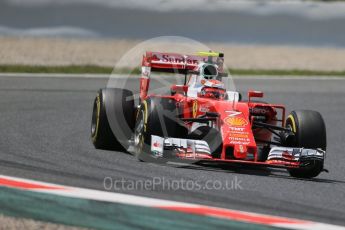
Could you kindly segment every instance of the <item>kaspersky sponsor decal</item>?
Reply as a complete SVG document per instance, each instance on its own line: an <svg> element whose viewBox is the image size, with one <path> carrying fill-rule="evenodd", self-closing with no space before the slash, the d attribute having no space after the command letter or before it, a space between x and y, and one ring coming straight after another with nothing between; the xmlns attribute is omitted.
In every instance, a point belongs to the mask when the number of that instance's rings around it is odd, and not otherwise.
<svg viewBox="0 0 345 230"><path fill-rule="evenodd" d="M249 133L247 132L232 132L229 134L229 138L238 138L249 139Z"/></svg>
<svg viewBox="0 0 345 230"><path fill-rule="evenodd" d="M232 140L239 141L250 142L250 136L248 132L230 132L229 135L229 139Z"/></svg>

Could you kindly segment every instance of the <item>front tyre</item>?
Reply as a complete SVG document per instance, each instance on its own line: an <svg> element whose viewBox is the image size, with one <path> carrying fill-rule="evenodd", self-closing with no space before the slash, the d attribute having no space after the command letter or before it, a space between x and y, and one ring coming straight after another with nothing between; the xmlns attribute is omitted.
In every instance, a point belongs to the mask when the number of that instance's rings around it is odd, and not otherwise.
<svg viewBox="0 0 345 230"><path fill-rule="evenodd" d="M291 129L295 134L295 138L292 147L295 147L315 149L319 148L326 151L326 129L324 121L320 113L315 111L307 110L300 110L298 111L292 111L288 117L286 121L286 127ZM288 170L291 176L301 178L312 178L318 176L323 170L323 162L317 161L313 161L310 165L305 167L306 168L290 169Z"/></svg>
<svg viewBox="0 0 345 230"><path fill-rule="evenodd" d="M135 150L137 157L141 160L147 159L144 154L151 154L151 135L154 135L162 137L177 137L184 138L187 134L187 130L179 120L179 112L174 99L166 98L152 97L143 101L138 111L135 125L134 130L134 142Z"/></svg>
<svg viewBox="0 0 345 230"><path fill-rule="evenodd" d="M98 149L103 149L119 151L126 151L128 147L128 141L131 137L134 124L134 104L133 93L127 89L110 88L100 89L97 94L94 100L91 125L91 137L93 145Z"/></svg>

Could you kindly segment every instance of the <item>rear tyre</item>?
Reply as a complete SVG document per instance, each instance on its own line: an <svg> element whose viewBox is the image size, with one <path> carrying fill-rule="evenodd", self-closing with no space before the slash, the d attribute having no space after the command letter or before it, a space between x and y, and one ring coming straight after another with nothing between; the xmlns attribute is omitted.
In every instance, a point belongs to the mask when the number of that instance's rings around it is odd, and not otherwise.
<svg viewBox="0 0 345 230"><path fill-rule="evenodd" d="M315 111L305 110L298 111L292 111L288 117L286 121L286 127L290 128L295 134L294 147L299 147L315 149L320 148L323 150L326 150L326 129L324 121L320 113ZM294 169L290 169L288 170L291 176L301 178L310 178L318 176L323 169L323 162L316 161L310 165L304 168Z"/></svg>
<svg viewBox="0 0 345 230"><path fill-rule="evenodd" d="M131 137L134 124L134 104L133 93L130 91L125 89L111 88L101 89L100 88L94 101L91 126L91 137L93 145L98 149L103 149L119 151L126 151L129 146L128 142Z"/></svg>
<svg viewBox="0 0 345 230"><path fill-rule="evenodd" d="M183 126L182 122L180 122L178 109L176 105L176 101L172 99L168 98L160 98L152 97L142 102L139 109L134 130L134 139L135 151L139 159L143 160L144 158L141 157L142 153L146 153L150 154L151 142L151 135L156 135L162 137L174 137L185 138L187 133L187 128Z"/></svg>

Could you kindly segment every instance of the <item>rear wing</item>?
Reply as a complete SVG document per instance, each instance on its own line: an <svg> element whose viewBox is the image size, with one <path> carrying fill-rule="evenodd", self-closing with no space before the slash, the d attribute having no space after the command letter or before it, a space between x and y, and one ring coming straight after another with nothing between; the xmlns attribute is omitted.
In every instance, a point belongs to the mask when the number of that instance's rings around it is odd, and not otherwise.
<svg viewBox="0 0 345 230"><path fill-rule="evenodd" d="M208 52L200 52L199 55L185 55L174 53L149 52L148 52L143 56L142 64L143 74L148 71L151 72L160 72L185 73L189 70L195 69L200 63L205 62L210 62L218 65L219 72L222 72L224 59L224 55L222 53Z"/></svg>
<svg viewBox="0 0 345 230"><path fill-rule="evenodd" d="M140 100L143 101L147 96L148 91L150 82L150 78L151 72L163 72L178 73L187 74L189 70L193 70L201 63L212 63L217 64L219 73L223 73L224 56L222 53L208 52L200 52L199 55L185 55L174 53L148 52L147 51L142 60L142 70L140 82Z"/></svg>

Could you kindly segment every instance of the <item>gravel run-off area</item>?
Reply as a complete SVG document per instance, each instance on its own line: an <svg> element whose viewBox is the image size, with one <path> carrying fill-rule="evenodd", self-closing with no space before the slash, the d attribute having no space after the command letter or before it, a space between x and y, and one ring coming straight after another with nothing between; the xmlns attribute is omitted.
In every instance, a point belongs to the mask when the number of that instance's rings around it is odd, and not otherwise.
<svg viewBox="0 0 345 230"><path fill-rule="evenodd" d="M14 65L12 64L27 65L59 66L70 65L94 65L112 67L129 51L142 42L138 40L116 40L76 39L56 38L0 37L0 65ZM290 70L294 69L303 70L338 71L345 71L345 49L340 48L320 47L277 46L263 45L247 45L212 43L205 43L207 47L215 51L223 51L225 54L226 67L240 69L267 69ZM139 66L142 53L147 49L162 51L179 52L184 51L179 48L166 42L150 42L138 49L138 55L134 51L132 59L124 63L130 67Z"/></svg>

